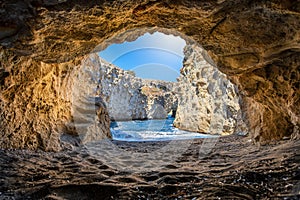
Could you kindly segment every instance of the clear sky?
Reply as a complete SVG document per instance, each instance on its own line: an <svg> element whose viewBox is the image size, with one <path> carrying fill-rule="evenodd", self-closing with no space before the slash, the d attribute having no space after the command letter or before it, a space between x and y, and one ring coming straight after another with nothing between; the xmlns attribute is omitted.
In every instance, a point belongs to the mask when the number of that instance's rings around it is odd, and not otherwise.
<svg viewBox="0 0 300 200"><path fill-rule="evenodd" d="M170 81L176 81L176 79L179 75L179 72L182 67L182 63L184 56L183 49L186 44L184 40L178 36L168 35L158 32L152 33L154 34L147 33L136 40L132 42L125 42L121 44L113 44L98 54L107 61L123 69L128 70L132 70L136 72L136 76L147 79L154 79Z"/></svg>

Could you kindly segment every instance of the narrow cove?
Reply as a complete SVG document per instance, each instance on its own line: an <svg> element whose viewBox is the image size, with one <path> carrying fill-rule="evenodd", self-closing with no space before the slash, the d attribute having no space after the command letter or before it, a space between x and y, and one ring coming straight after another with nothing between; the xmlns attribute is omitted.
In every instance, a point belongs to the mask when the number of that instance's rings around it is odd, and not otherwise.
<svg viewBox="0 0 300 200"><path fill-rule="evenodd" d="M203 134L195 132L180 130L174 127L173 124L175 118L168 116L168 118L166 119L138 120L126 121L116 121L112 122L110 128L113 140L124 141L155 141L176 140L183 140L190 139L219 137L215 135Z"/></svg>

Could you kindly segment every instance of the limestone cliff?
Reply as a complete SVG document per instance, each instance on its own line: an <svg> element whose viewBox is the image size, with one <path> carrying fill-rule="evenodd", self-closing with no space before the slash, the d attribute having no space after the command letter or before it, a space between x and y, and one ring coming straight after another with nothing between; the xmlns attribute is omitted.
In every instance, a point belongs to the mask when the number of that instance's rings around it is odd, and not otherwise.
<svg viewBox="0 0 300 200"><path fill-rule="evenodd" d="M99 65L100 74L99 81L99 94L103 99L107 106L110 118L117 121L122 120L149 119L165 119L169 112L176 109L177 96L174 94L173 89L176 85L176 83L154 80L145 80L134 76L130 71L126 71L106 62L97 56L92 59L99 59Z"/></svg>
<svg viewBox="0 0 300 200"><path fill-rule="evenodd" d="M183 129L192 131L205 133L226 135L236 133L244 135L247 133L247 129L242 119L240 105L240 100L238 96L236 87L229 81L226 75L221 72L215 67L206 61L203 56L204 50L200 47L196 45L187 45L184 51L185 55L184 62L184 66L181 70L181 74L179 78L179 90L178 94L179 100L174 126Z"/></svg>
<svg viewBox="0 0 300 200"><path fill-rule="evenodd" d="M181 35L185 38L190 38L201 44L220 71L227 75L232 82L237 85L243 101L242 107L244 119L249 127L249 135L258 142L262 142L280 139L285 136L295 138L299 137L300 115L300 92L299 85L300 75L299 71L300 59L300 38L299 34L300 26L300 6L299 1L291 0L280 1L276 0L264 0L260 1L246 0L224 0L220 1L210 0L205 1L191 0L170 1L160 0L153 1L143 0L89 1L79 0L75 1L67 0L60 1L40 0L3 0L0 4L0 92L1 96L0 105L0 146L7 148L38 148L47 149L50 143L56 140L59 131L65 122L72 122L70 101L65 96L69 89L65 84L76 72L79 61L99 44L99 51L113 42L118 43L133 40L145 32L159 30L163 32ZM132 31L130 35L123 34L128 30L134 30L139 27L138 31ZM120 37L116 40L110 40L119 33Z"/></svg>

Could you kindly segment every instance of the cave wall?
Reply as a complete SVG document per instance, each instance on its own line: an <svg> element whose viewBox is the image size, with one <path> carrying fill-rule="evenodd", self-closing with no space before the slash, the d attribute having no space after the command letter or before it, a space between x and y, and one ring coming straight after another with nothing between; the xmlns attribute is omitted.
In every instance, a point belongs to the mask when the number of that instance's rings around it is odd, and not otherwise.
<svg viewBox="0 0 300 200"><path fill-rule="evenodd" d="M5 71L9 71L10 75L5 78L4 84L9 82L9 87L1 91L1 100L0 104L1 112L1 135L0 146L4 148L23 148L36 149L38 148L50 151L58 151L76 145L97 139L107 138L111 137L109 130L110 122L105 105L94 89L98 86L98 81L93 80L92 73L87 73L95 70L93 65L89 63L89 55L81 59L73 61L56 64L50 64L39 61L18 59L9 61L3 60L6 65ZM21 68L16 68L17 65L21 63ZM2 55L7 52L2 51ZM10 57L3 56L5 59Z"/></svg>
<svg viewBox="0 0 300 200"><path fill-rule="evenodd" d="M183 0L173 1L165 0L149 1L145 0L123 1L88 1L78 0L74 1L36 0L3 0L0 4L0 82L1 86L0 121L1 147L8 148L39 148L46 149L56 146L56 144L47 145L51 141L56 141L57 135L61 132L68 132L60 125L72 120L70 101L65 99L68 89L65 83L77 66L84 55L96 50L96 46L106 40L129 29L148 27L165 28L177 31L195 40L203 47L219 69L229 77L238 87L243 99L242 109L250 131L249 135L259 142L263 142L281 138L285 136L299 137L299 113L300 95L299 84L300 76L299 71L300 55L299 51L300 9L299 0L288 0L284 1L272 0L255 1L251 0L223 0L191 1ZM123 40L129 40L140 35L136 32L136 36ZM106 42L100 49L108 45Z"/></svg>

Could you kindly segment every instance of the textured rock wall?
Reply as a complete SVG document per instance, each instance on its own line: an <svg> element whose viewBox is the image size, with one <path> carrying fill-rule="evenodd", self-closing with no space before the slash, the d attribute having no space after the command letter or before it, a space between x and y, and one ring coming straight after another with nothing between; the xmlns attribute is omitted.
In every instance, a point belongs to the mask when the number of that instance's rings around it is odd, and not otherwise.
<svg viewBox="0 0 300 200"><path fill-rule="evenodd" d="M6 148L28 148L33 149L40 148L48 150L60 150L61 148L59 136L61 131L66 130L64 124L65 121L71 120L70 105L69 97L67 93L70 87L69 83L70 77L70 69L75 65L70 62L59 64L48 64L30 59L24 58L19 58L15 60L13 55L7 55L8 51L1 51L2 59L2 67L5 66L5 71L9 71L9 76L2 81L1 92L0 111L1 109L0 131L1 137L0 146ZM40 66L37 70L36 66ZM5 84L9 87L4 87Z"/></svg>
<svg viewBox="0 0 300 200"><path fill-rule="evenodd" d="M79 66L73 70L72 74L71 103L71 111L76 132L80 139L83 144L93 141L105 138L110 138L110 120L107 108L104 101L99 93L99 77L100 77L98 56L94 54L90 54L84 58Z"/></svg>
<svg viewBox="0 0 300 200"><path fill-rule="evenodd" d="M10 76L4 79L3 83L11 86L1 91L1 98L0 107L2 112L0 124L1 132L1 136L0 145L5 148L23 148L36 149L38 148L51 151L58 151L71 145L76 145L81 142L85 142L106 137L110 137L109 128L109 117L104 105L98 97L93 92L95 85L93 82L91 74L87 73L93 65L88 65L87 60L70 62L55 64L49 64L30 59L25 61L21 59L14 61L4 60L9 56L5 56L6 51L2 51L3 61L5 65L5 71L10 71ZM22 63L22 67L18 68L18 63ZM36 70L36 66L41 67Z"/></svg>
<svg viewBox="0 0 300 200"><path fill-rule="evenodd" d="M107 106L110 118L117 121L122 120L147 119L162 119L166 118L169 112L176 109L177 96L172 91L176 84L176 83L154 80L144 80L134 76L131 72L123 70L113 65L108 63L96 55L94 55L93 59L98 59L99 64L98 66L100 71L99 84L99 92Z"/></svg>
<svg viewBox="0 0 300 200"><path fill-rule="evenodd" d="M142 94L147 96L147 113L148 119L165 119L169 113L173 118L175 114L177 109L178 103L178 97L176 91L178 87L178 83L159 81L151 81L143 80L143 85L141 89Z"/></svg>
<svg viewBox="0 0 300 200"><path fill-rule="evenodd" d="M205 51L200 47L195 45L187 45L184 51L185 55L183 68L181 70L181 74L179 78L179 93L178 91L179 99L176 117L174 122L174 126L183 129L198 132L226 135L235 133L244 135L247 134L247 130L246 126L242 120L240 105L240 99L238 96L236 87L229 81L226 75L221 72L215 67L206 61L202 55Z"/></svg>
<svg viewBox="0 0 300 200"><path fill-rule="evenodd" d="M79 59L91 52L100 43L99 51L112 42L104 43L106 39L133 28L144 28L141 32L137 31L129 37L125 36L113 42L121 42L134 39L147 30L156 31L163 27L165 32L181 34L191 38L200 43L221 71L238 86L244 102L242 106L244 117L249 127L250 136L261 142L277 139L287 136L299 137L300 120L299 116L300 98L299 82L300 78L299 70L300 56L299 34L300 26L300 4L298 0L265 0L259 1L247 0L201 1L195 0L165 1L161 0L153 1L142 0L124 1L89 1L79 0L75 1L3 0L0 4L0 68L1 98L0 103L1 147L26 147L33 148L40 147L45 149L48 145L42 141L55 141L56 136L53 128L59 126L60 122L70 120L69 102L64 99L63 94L68 90L61 86L57 87L54 83L64 81L70 76ZM42 95L42 98L34 98L33 94ZM59 66L65 66L66 70L62 70ZM56 109L60 110L59 114L55 114ZM40 91L46 86L45 92ZM50 110L48 105L52 106Z"/></svg>

